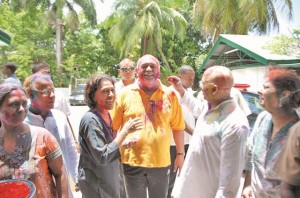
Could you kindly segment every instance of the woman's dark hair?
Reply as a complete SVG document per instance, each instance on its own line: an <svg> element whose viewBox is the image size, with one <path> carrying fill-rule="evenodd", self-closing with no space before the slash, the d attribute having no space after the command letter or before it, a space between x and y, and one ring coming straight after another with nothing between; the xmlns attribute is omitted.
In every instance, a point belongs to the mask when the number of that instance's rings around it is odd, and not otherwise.
<svg viewBox="0 0 300 198"><path fill-rule="evenodd" d="M105 74L97 74L93 76L92 76L88 81L85 88L85 101L90 109L92 109L96 107L95 94L99 87L103 79L104 80L109 80L113 85L115 84L115 80L111 77Z"/></svg>
<svg viewBox="0 0 300 198"><path fill-rule="evenodd" d="M4 84L0 84L0 107L2 107L3 103L6 98L8 94L14 90L22 90L25 94L26 96L26 94L25 90L21 87L15 84L9 83L2 83Z"/></svg>
<svg viewBox="0 0 300 198"><path fill-rule="evenodd" d="M281 68L275 67L277 68L271 68L268 74L268 77L276 89L278 97L280 98L281 102L281 107L290 109L291 108L295 108L299 107L300 103L300 79L298 75L293 71L285 68ZM283 92L285 91L289 91L292 93L288 96L284 96Z"/></svg>

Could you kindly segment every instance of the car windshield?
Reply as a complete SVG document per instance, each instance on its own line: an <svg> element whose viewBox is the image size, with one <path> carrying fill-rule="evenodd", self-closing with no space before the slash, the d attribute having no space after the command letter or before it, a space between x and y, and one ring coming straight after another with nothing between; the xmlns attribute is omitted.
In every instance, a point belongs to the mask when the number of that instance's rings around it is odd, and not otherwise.
<svg viewBox="0 0 300 198"><path fill-rule="evenodd" d="M259 98L258 94L247 92L242 92L242 94L248 104L249 107L252 113L258 114L263 111L262 107L259 104Z"/></svg>
<svg viewBox="0 0 300 198"><path fill-rule="evenodd" d="M75 90L74 92L77 93L84 93L85 85L86 84L78 84L78 85Z"/></svg>

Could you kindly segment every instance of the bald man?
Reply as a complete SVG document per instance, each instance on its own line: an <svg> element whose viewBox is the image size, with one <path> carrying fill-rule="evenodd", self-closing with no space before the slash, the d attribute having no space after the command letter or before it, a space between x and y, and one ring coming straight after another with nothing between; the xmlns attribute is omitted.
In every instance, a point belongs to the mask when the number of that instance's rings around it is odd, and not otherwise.
<svg viewBox="0 0 300 198"><path fill-rule="evenodd" d="M182 171L181 175L176 179L172 194L176 198L205 197L209 198L216 197L236 197L238 191L244 165L246 142L247 134L249 130L248 122L245 114L231 97L230 92L233 85L233 77L231 71L227 68L223 66L214 66L207 69L203 74L201 86L205 102L201 102L185 91L179 78L174 76L168 77L168 81L172 83L174 87L180 94L182 104L188 106L198 118L196 125Z"/></svg>

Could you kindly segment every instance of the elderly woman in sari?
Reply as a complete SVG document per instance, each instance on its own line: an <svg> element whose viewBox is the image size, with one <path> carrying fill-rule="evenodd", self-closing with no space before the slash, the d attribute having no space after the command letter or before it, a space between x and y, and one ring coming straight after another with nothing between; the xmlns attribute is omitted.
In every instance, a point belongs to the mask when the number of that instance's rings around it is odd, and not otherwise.
<svg viewBox="0 0 300 198"><path fill-rule="evenodd" d="M0 87L0 167L0 180L7 179L26 179L32 181L36 187L36 196L39 198L45 198L68 197L67 180L61 154L61 150L57 141L51 134L50 132L43 128L29 125L23 122L28 112L27 103L27 96L23 88L12 84L1 84Z"/></svg>

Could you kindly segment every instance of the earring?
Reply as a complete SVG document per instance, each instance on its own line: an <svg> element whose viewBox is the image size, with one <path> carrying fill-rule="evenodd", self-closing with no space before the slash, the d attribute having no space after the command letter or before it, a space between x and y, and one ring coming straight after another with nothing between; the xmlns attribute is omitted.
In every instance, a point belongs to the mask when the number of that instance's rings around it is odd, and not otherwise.
<svg viewBox="0 0 300 198"><path fill-rule="evenodd" d="M288 97L287 96L283 96L279 98L279 102L278 107L281 108L284 106L282 105L284 100L286 100L284 99Z"/></svg>

